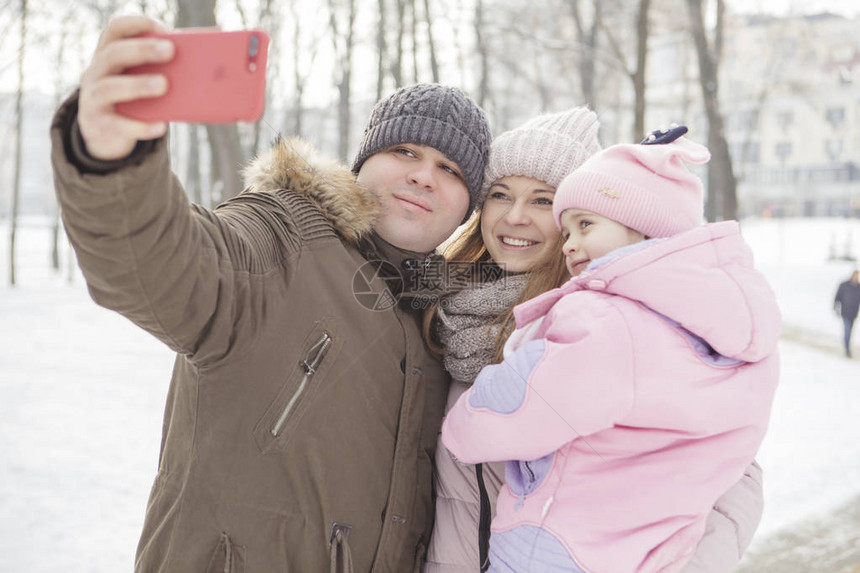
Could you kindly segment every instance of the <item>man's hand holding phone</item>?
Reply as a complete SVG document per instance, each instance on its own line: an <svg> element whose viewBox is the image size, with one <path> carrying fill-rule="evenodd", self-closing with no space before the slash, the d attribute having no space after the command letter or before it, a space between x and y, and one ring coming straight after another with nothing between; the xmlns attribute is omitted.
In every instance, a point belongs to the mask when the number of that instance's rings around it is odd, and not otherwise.
<svg viewBox="0 0 860 573"><path fill-rule="evenodd" d="M160 137L166 133L167 125L166 121L141 121L118 114L115 104L145 98L154 98L164 95L168 88L166 76L157 73L134 75L122 74L125 69L136 66L169 62L174 56L174 46L169 40L140 36L167 32L161 23L144 16L124 16L112 19L102 34L91 63L82 76L78 112L78 122L87 150L94 158L107 161L126 157L134 148L138 140L148 140Z"/></svg>
<svg viewBox="0 0 860 573"><path fill-rule="evenodd" d="M238 121L255 121L262 115L265 102L265 74L269 36L262 30L226 32L210 29L190 29L169 33L157 22L141 15L113 19L103 34L95 55L82 80L78 122L89 153L100 160L118 159L129 155L138 140L153 139L164 135L168 120L204 123L232 123Z"/></svg>

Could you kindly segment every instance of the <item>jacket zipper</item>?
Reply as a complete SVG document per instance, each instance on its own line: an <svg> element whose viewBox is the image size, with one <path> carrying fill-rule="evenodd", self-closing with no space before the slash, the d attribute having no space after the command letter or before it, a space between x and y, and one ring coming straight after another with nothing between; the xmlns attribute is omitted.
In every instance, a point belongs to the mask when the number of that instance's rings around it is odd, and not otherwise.
<svg viewBox="0 0 860 573"><path fill-rule="evenodd" d="M528 486L524 489L526 489L526 493L531 493L531 492L536 480L536 477L530 465L530 462L524 461L524 466L528 473L529 479Z"/></svg>
<svg viewBox="0 0 860 573"><path fill-rule="evenodd" d="M331 336L325 331L320 338L310 349L300 364L305 371L304 376L299 386L283 410L270 432L272 436L277 437L281 431L290 413L297 403L299 399L305 391L310 381L326 354L332 342Z"/></svg>

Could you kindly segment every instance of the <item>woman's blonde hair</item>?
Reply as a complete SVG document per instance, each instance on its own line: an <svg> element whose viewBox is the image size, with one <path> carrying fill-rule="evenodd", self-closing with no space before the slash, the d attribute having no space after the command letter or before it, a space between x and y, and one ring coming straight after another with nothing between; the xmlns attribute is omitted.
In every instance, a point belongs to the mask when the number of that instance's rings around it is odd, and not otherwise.
<svg viewBox="0 0 860 573"><path fill-rule="evenodd" d="M501 326L495 346L494 364L503 361L503 351L505 343L515 329L515 321L513 311L514 307L562 284L570 278L562 252L563 238L559 235L552 246L541 259L528 272L528 278L522 292L514 304L502 313L494 322Z"/></svg>
<svg viewBox="0 0 860 573"><path fill-rule="evenodd" d="M480 227L481 219L481 209L477 208L463 228L443 249L442 254L447 262L454 261L466 263L471 263L461 271L469 275L456 278L466 280L465 284L471 284L477 274L476 269L478 262L490 261L490 257L483 240ZM439 309L440 301L436 300L425 309L422 324L422 333L426 344L432 353L441 356L445 350L444 345L439 341L433 328L435 324Z"/></svg>
<svg viewBox="0 0 860 573"><path fill-rule="evenodd" d="M495 342L494 362L502 362L504 344L515 328L513 307L560 285L569 278L564 258L561 254L561 247L564 241L559 234L554 244L541 259L536 262L528 273L528 278L522 293L514 304L503 312L490 324L500 325L499 333ZM457 277L467 284L473 284L482 278L477 269L478 263L492 261L481 234L481 209L473 214L460 233L444 248L442 253L447 261L456 261L462 263L470 263L463 272L467 276ZM444 355L445 348L439 340L434 331L434 327L439 308L439 301L435 301L424 312L422 331L427 347L436 355Z"/></svg>

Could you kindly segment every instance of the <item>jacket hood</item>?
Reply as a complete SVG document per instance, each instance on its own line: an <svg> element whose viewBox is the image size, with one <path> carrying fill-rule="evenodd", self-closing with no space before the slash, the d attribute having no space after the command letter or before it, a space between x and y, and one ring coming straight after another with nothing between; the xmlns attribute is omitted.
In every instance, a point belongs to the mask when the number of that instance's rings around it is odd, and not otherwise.
<svg viewBox="0 0 860 573"><path fill-rule="evenodd" d="M754 269L752 252L741 236L737 221L725 221L701 226L617 258L595 269L586 271L559 287L526 303L516 310L517 325L521 326L542 315L562 296L578 290L594 290L629 298L678 323L685 329L706 341L715 351L724 356L748 362L757 362L774 350L779 338L781 319L774 293L762 274Z"/></svg>
<svg viewBox="0 0 860 573"><path fill-rule="evenodd" d="M379 201L368 189L356 182L356 178L349 168L335 160L323 157L311 144L298 138L283 139L279 138L270 150L255 158L245 169L243 173L247 189L251 192L264 192L273 193L282 189L293 191L304 196L316 204L337 232L349 243L358 244L360 240L371 233L374 222L380 211Z"/></svg>

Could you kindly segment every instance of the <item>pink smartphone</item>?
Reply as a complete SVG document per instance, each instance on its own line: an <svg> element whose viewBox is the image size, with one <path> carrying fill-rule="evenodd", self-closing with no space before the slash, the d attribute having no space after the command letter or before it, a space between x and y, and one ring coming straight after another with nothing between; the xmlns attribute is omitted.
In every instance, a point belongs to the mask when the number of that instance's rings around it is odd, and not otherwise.
<svg viewBox="0 0 860 573"><path fill-rule="evenodd" d="M145 98L116 104L117 112L128 117L148 122L163 121L174 121L194 123L231 123L241 121L256 121L262 116L265 104L265 76L269 35L261 30L250 30L225 32L209 29L190 29L152 36L171 40L175 47L175 57L165 64L148 64L127 69L126 74L147 74L156 73L165 75L168 82L168 89L165 95L155 98Z"/></svg>

